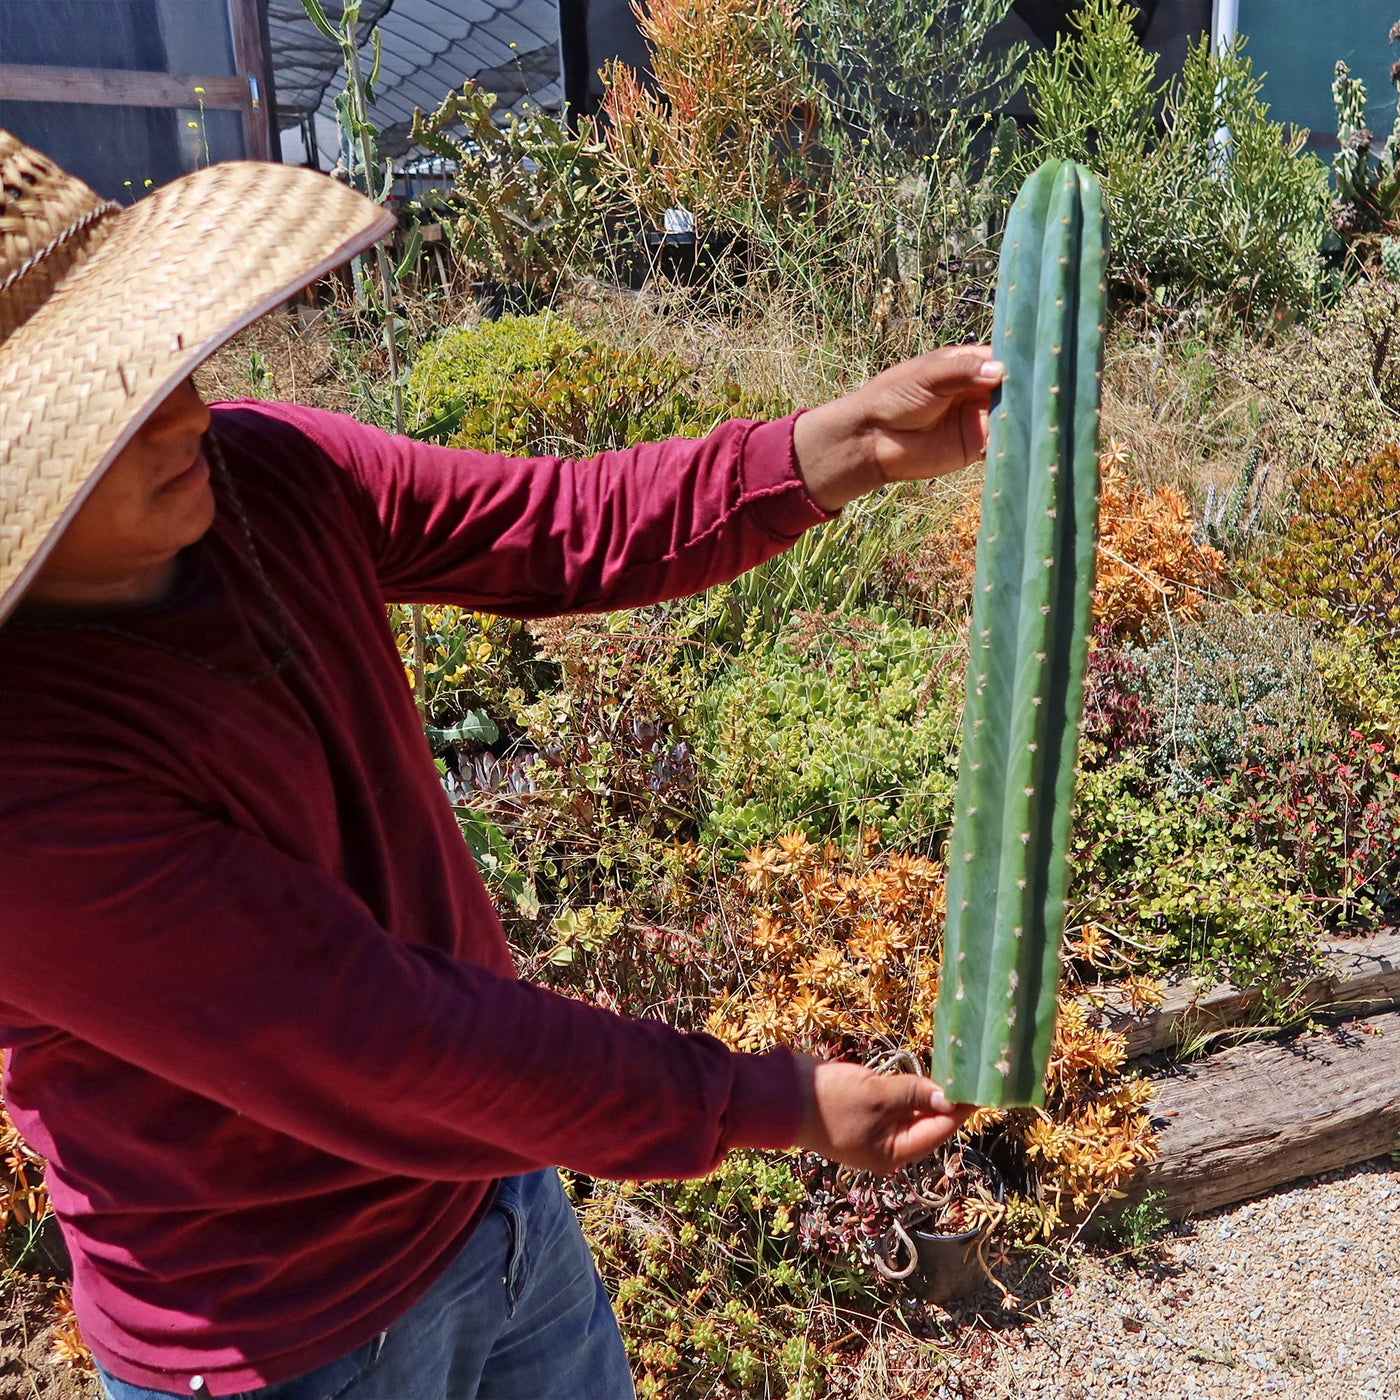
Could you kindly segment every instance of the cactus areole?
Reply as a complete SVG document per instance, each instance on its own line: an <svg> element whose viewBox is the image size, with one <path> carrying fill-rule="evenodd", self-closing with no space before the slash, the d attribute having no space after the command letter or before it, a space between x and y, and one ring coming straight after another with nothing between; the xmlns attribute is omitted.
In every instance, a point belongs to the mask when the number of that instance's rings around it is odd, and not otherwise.
<svg viewBox="0 0 1400 1400"><path fill-rule="evenodd" d="M992 408L976 566L966 703L954 824L948 852L947 916L931 1073L954 1101L992 1106L1040 1104L1053 1031L1067 883L1067 850L1091 611L1098 509L1098 433L1106 302L1107 226L1098 185L1091 172L1071 162L1049 161L1028 178L1009 213L1000 260L992 345L1008 372Z"/></svg>

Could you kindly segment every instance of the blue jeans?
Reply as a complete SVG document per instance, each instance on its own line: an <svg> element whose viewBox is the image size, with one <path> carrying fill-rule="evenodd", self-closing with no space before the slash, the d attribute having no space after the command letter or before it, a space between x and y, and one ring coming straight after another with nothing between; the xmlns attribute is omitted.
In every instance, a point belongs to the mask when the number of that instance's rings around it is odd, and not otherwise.
<svg viewBox="0 0 1400 1400"><path fill-rule="evenodd" d="M451 1267L411 1310L379 1336L344 1357L303 1376L242 1393L237 1400L634 1400L628 1364L612 1309L571 1207L553 1169L503 1180L493 1207ZM176 1392L151 1390L116 1380L103 1371L100 1376L108 1400L166 1400Z"/></svg>

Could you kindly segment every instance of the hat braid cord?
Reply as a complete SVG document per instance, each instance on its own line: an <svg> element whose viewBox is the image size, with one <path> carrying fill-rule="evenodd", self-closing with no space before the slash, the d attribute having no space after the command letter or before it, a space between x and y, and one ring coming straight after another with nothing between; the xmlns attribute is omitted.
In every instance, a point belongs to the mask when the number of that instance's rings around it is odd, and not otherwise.
<svg viewBox="0 0 1400 1400"><path fill-rule="evenodd" d="M0 282L0 295L7 291L31 270L77 234L108 214L121 210L118 204L108 201L90 210L33 253Z"/></svg>

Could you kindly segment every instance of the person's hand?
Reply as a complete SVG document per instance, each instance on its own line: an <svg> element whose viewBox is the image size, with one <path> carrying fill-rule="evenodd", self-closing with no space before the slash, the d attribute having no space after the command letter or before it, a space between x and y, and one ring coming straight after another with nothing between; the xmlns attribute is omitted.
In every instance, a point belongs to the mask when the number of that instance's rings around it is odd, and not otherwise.
<svg viewBox="0 0 1400 1400"><path fill-rule="evenodd" d="M858 496L889 482L930 478L965 467L982 456L986 447L991 394L1004 377L1004 365L993 360L988 346L947 347L890 368L851 393L805 413L795 421L794 444L799 468L814 502L833 512Z"/></svg>
<svg viewBox="0 0 1400 1400"><path fill-rule="evenodd" d="M934 1082L918 1075L882 1075L853 1064L798 1056L803 1092L803 1110L797 1145L850 1167L886 1174L928 1155L954 1134L973 1110L970 1105L951 1105Z"/></svg>

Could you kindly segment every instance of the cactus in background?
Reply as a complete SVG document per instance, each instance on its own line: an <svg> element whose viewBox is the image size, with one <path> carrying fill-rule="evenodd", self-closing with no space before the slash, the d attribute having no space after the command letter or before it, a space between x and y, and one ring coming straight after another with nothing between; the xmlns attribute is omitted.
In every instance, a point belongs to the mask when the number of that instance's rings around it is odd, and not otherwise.
<svg viewBox="0 0 1400 1400"><path fill-rule="evenodd" d="M932 1071L952 1100L988 1105L1039 1104L1052 1035L1067 878L1066 854L1091 610L1098 509L1098 427L1106 305L1107 227L1097 180L1074 162L1047 161L1026 181L1008 217L999 270L992 345L1008 372L993 409L977 556L967 694L954 825L948 855L947 914Z"/></svg>
<svg viewBox="0 0 1400 1400"><path fill-rule="evenodd" d="M1400 103L1390 137L1381 145L1366 125L1367 95L1364 83L1351 75L1346 62L1337 62L1332 93L1337 116L1339 149L1333 164L1338 189L1333 205L1333 223L1338 236L1367 263L1378 257L1387 275L1395 276L1400 263L1400 247L1394 234L1400 231ZM1392 81L1400 92L1400 62L1391 71ZM1389 31L1391 43L1400 42L1400 22Z"/></svg>

